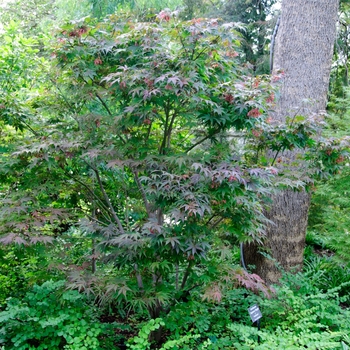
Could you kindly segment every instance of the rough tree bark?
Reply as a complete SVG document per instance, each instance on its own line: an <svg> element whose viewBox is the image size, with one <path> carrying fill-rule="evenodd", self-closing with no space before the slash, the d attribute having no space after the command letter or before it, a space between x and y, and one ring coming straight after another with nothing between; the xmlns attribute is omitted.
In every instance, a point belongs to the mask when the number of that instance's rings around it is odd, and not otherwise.
<svg viewBox="0 0 350 350"><path fill-rule="evenodd" d="M275 70L283 70L285 73L274 118L283 122L288 116L292 117L296 114L306 116L325 110L326 105L333 50L336 33L336 28L339 0L282 0L282 6L280 23L276 38L273 66ZM275 223L267 228L266 250L284 269L301 268L303 261L303 253L307 223L307 219L310 197L306 192L281 191L273 197L273 203L266 216ZM245 246L245 255L246 263L255 265L257 273L269 283L276 283L280 275L273 262L257 252L256 245ZM291 164L297 162L297 153L283 153L282 158Z"/></svg>

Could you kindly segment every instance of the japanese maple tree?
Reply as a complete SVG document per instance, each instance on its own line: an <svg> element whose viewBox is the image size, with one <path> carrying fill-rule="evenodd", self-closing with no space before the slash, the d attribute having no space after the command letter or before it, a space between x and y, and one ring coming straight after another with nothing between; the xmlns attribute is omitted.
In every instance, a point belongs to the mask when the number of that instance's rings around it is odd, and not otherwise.
<svg viewBox="0 0 350 350"><path fill-rule="evenodd" d="M238 278L232 255L232 245L244 241L262 241L266 219L262 213L265 198L271 191L271 182L278 172L272 166L280 150L312 145L310 125L305 122L287 127L272 124L267 114L274 104L274 84L281 77L250 77L248 68L239 59L239 38L233 23L220 24L217 20L196 19L189 22L178 22L169 11L164 11L148 23L133 22L131 18L110 16L106 21L97 24L88 19L66 25L52 42L51 64L46 85L27 102L30 110L20 125L25 131L16 141L16 150L9 155L2 153L7 165L0 169L8 177L7 198L2 200L0 211L2 242L25 244L51 242L67 231L89 241L91 269L72 271L70 286L99 294L99 299L112 298L117 302L132 308L147 308L151 317L157 317L186 291L201 287L204 297L220 301L224 289L243 282L254 289L262 281L245 273ZM275 150L275 157L269 161L265 158L266 148ZM101 280L96 273L96 264L106 277Z"/></svg>

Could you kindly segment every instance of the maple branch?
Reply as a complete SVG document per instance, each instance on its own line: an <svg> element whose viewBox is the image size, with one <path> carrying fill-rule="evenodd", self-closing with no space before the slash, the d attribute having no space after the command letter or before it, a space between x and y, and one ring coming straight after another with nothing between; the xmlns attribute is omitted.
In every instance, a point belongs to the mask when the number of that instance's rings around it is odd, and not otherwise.
<svg viewBox="0 0 350 350"><path fill-rule="evenodd" d="M140 192L146 209L148 217L152 216L151 215L151 212L150 205L147 199L146 193L144 189L138 176L138 174L136 170L132 168L133 169L131 169L134 175L135 181Z"/></svg>
<svg viewBox="0 0 350 350"><path fill-rule="evenodd" d="M49 79L58 91L60 96L61 96L64 101L68 107L70 111L74 114L75 114L79 111L76 111L72 104L70 103L64 94L61 90L60 88L52 78ZM78 121L73 117L72 117L78 124L79 125Z"/></svg>
<svg viewBox="0 0 350 350"><path fill-rule="evenodd" d="M39 136L40 134L33 129L29 124L22 120L22 121L19 122L23 124L29 129L27 130L30 130L34 135L35 136ZM13 118L18 120L19 119L13 116Z"/></svg>
<svg viewBox="0 0 350 350"><path fill-rule="evenodd" d="M51 77L50 80L52 83L56 88L60 94L64 101L71 111L75 113L75 111L73 107L62 92L61 90L54 80Z"/></svg>
<svg viewBox="0 0 350 350"><path fill-rule="evenodd" d="M215 214L213 215L209 218L205 224L206 227L211 221L213 219L218 215Z"/></svg>
<svg viewBox="0 0 350 350"><path fill-rule="evenodd" d="M190 56L191 61L192 61L196 60L194 59L196 46L197 46L198 39L194 41L194 48L193 46L191 57Z"/></svg>
<svg viewBox="0 0 350 350"><path fill-rule="evenodd" d="M174 112L171 119L168 130L167 135L167 147L170 148L171 133L172 133L173 126L175 119L177 116L177 114L175 110Z"/></svg>
<svg viewBox="0 0 350 350"><path fill-rule="evenodd" d="M94 239L92 239L92 252L91 269L93 275L96 271L96 240Z"/></svg>
<svg viewBox="0 0 350 350"><path fill-rule="evenodd" d="M160 283L162 283L162 275L158 273L154 273L152 274L152 278L153 284L154 286Z"/></svg>
<svg viewBox="0 0 350 350"><path fill-rule="evenodd" d="M105 102L100 96L97 92L95 95L101 103L106 110L110 116L114 116L113 115L109 108Z"/></svg>
<svg viewBox="0 0 350 350"><path fill-rule="evenodd" d="M215 222L211 225L211 228L215 228L218 224L224 220L224 218L222 217L220 218Z"/></svg>
<svg viewBox="0 0 350 350"><path fill-rule="evenodd" d="M151 132L152 126L152 122L151 122L148 128L146 138L146 142L148 142Z"/></svg>
<svg viewBox="0 0 350 350"><path fill-rule="evenodd" d="M109 116L113 117L113 115L106 103L97 92L95 95L101 103L109 115ZM124 144L126 144L126 139L125 141L123 137L121 136L123 135L118 134L119 137Z"/></svg>
<svg viewBox="0 0 350 350"><path fill-rule="evenodd" d="M277 158L283 147L283 145L281 145L277 150L275 155L271 163L271 166L274 166L274 164Z"/></svg>
<svg viewBox="0 0 350 350"><path fill-rule="evenodd" d="M168 100L166 105L164 109L165 114L166 116L164 128L163 137L161 145L159 149L159 153L162 154L164 154L164 149L165 149L168 132L168 124L170 115L169 100Z"/></svg>
<svg viewBox="0 0 350 350"><path fill-rule="evenodd" d="M188 54L188 50L186 49L185 44L181 36L179 36L180 41L182 45L183 49L184 50L186 54Z"/></svg>
<svg viewBox="0 0 350 350"><path fill-rule="evenodd" d="M184 275L183 278L180 289L183 289L185 286L190 273L192 268L192 260L190 260L187 267Z"/></svg>
<svg viewBox="0 0 350 350"><path fill-rule="evenodd" d="M182 292L182 297L188 298L186 297L190 296L190 292L194 289L198 287L203 285L205 283L198 283L194 285L191 288L187 289L186 290ZM181 297L180 298L181 300Z"/></svg>
<svg viewBox="0 0 350 350"><path fill-rule="evenodd" d="M175 287L177 291L179 288L179 265L178 262L175 266L176 270L175 281Z"/></svg>
<svg viewBox="0 0 350 350"><path fill-rule="evenodd" d="M192 61L193 59L194 61L198 59L208 48L206 46L203 50L198 53L196 57L192 57Z"/></svg>
<svg viewBox="0 0 350 350"><path fill-rule="evenodd" d="M134 264L134 268L136 275L137 283L140 290L142 292L144 291L143 280L142 282L142 277L138 270L138 265L136 264Z"/></svg>
<svg viewBox="0 0 350 350"><path fill-rule="evenodd" d="M103 195L105 200L108 205L108 206L113 218L117 224L120 232L123 234L125 233L124 229L120 220L113 207L111 202L110 201L102 183L98 170L90 165L90 166L93 170L95 172L98 183Z"/></svg>
<svg viewBox="0 0 350 350"><path fill-rule="evenodd" d="M83 105L80 107L76 109L74 107L68 100L65 95L62 91L61 89L52 78L49 78L49 79L57 90L58 91L58 95L62 98L68 107L72 114L70 117L76 122L80 131L81 127L79 121L74 115L75 115L80 112L82 108L86 103L86 101L83 101Z"/></svg>
<svg viewBox="0 0 350 350"><path fill-rule="evenodd" d="M70 178L72 179L84 187L93 198L97 199L103 208L107 211L109 211L107 207L105 205L100 199L89 186L82 181L68 173L66 170L62 169L65 175Z"/></svg>
<svg viewBox="0 0 350 350"><path fill-rule="evenodd" d="M157 221L158 225L163 225L164 223L163 210L160 208L158 208L157 213Z"/></svg>
<svg viewBox="0 0 350 350"><path fill-rule="evenodd" d="M189 152L194 148L202 143L206 140L213 136L215 134L212 134L208 135L201 139L201 140L194 144L185 151L185 153L188 153Z"/></svg>
<svg viewBox="0 0 350 350"><path fill-rule="evenodd" d="M108 226L107 223L103 222L99 220L95 217L89 214L85 213L84 213L88 218L102 226L108 227L106 226ZM104 217L106 218L105 215Z"/></svg>
<svg viewBox="0 0 350 350"><path fill-rule="evenodd" d="M98 211L103 217L106 221L106 222L102 222L100 221L96 218L92 218L88 213L84 212L84 214L88 216L89 218L93 220L97 223L103 226L108 226L108 224L107 223L111 224L113 223L110 217L108 208L102 200L96 195L94 196L96 197L88 197L91 201L92 202L95 204L95 200L97 199L97 200L101 206L101 210L100 208L97 209Z"/></svg>

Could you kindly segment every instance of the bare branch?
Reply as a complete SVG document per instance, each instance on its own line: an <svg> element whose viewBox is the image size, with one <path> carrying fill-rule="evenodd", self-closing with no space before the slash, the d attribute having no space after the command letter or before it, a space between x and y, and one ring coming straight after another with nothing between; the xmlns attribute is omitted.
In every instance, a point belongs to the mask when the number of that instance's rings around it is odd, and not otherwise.
<svg viewBox="0 0 350 350"><path fill-rule="evenodd" d="M220 218L215 222L211 225L211 228L215 228L218 224L222 222L224 219L222 216L221 218Z"/></svg>
<svg viewBox="0 0 350 350"><path fill-rule="evenodd" d="M66 170L62 169L65 175L71 179L78 183L85 188L92 197L93 198L97 200L103 209L109 211L107 207L105 205L100 199L89 186L85 183L67 172Z"/></svg>
<svg viewBox="0 0 350 350"><path fill-rule="evenodd" d="M183 278L180 289L184 289L185 286L190 273L192 269L192 261L190 260L187 267L184 275Z"/></svg>
<svg viewBox="0 0 350 350"><path fill-rule="evenodd" d="M101 103L107 112L110 116L114 116L113 115L110 110L106 103L105 102L100 96L97 92L95 95Z"/></svg>
<svg viewBox="0 0 350 350"><path fill-rule="evenodd" d="M109 116L113 117L113 115L109 108L105 102L97 92L96 94L95 94L98 99L101 103L109 115ZM123 137L121 136L123 135L118 134L118 136L125 145L126 143L126 139L125 141Z"/></svg>
<svg viewBox="0 0 350 350"><path fill-rule="evenodd" d="M197 146L204 142L204 141L208 139L213 135L208 135L206 136L196 143L194 144L186 150L186 153L190 152L193 149Z"/></svg>
<svg viewBox="0 0 350 350"><path fill-rule="evenodd" d="M177 291L179 288L179 264L177 263L175 267L176 269L175 283L175 287Z"/></svg>
<svg viewBox="0 0 350 350"><path fill-rule="evenodd" d="M138 176L138 172L134 169L133 168L131 169L134 175L135 181L140 192L146 209L148 217L152 216L151 215L151 210L150 205L147 199L146 193L144 189Z"/></svg>
<svg viewBox="0 0 350 350"><path fill-rule="evenodd" d="M164 154L164 151L166 146L166 142L168 134L168 126L170 115L170 106L169 101L168 101L164 110L166 118L164 124L164 130L163 135L162 142L159 148L159 154Z"/></svg>
<svg viewBox="0 0 350 350"><path fill-rule="evenodd" d="M110 201L102 183L98 170L90 165L94 172L95 172L98 183L103 195L105 200L108 205L108 206L113 218L117 224L120 232L123 233L125 233L124 229L120 220L113 207L111 202Z"/></svg>
<svg viewBox="0 0 350 350"><path fill-rule="evenodd" d="M140 290L142 292L144 291L143 280L142 282L142 277L138 270L138 265L136 264L134 264L134 268L136 275L137 283Z"/></svg>
<svg viewBox="0 0 350 350"><path fill-rule="evenodd" d="M174 123L175 120L177 115L176 111L174 111L171 119L167 133L167 147L170 148L171 135Z"/></svg>

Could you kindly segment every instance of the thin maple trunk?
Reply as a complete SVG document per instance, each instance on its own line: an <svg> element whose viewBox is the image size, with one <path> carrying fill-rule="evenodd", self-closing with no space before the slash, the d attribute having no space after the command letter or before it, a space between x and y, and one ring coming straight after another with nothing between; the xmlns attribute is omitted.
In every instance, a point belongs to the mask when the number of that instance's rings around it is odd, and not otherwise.
<svg viewBox="0 0 350 350"><path fill-rule="evenodd" d="M138 269L138 265L136 264L134 264L134 269L135 273L138 286L138 287L141 293L142 292L144 291L144 287L142 277Z"/></svg>
<svg viewBox="0 0 350 350"><path fill-rule="evenodd" d="M185 286L188 278L192 269L192 265L193 265L192 261L190 260L184 274L181 285L180 290L184 289Z"/></svg>
<svg viewBox="0 0 350 350"><path fill-rule="evenodd" d="M94 238L92 241L92 246L93 246L92 250L92 254L93 258L92 256L91 267L92 273L93 275L96 271L96 260L95 256L96 252L96 242Z"/></svg>
<svg viewBox="0 0 350 350"><path fill-rule="evenodd" d="M171 143L171 136L175 120L177 115L176 111L174 111L168 128L167 137L167 148L170 149Z"/></svg>
<svg viewBox="0 0 350 350"><path fill-rule="evenodd" d="M137 170L133 169L131 169L134 175L134 178L138 188L141 194L145 207L147 214L148 217L151 217L151 207L146 195L146 193L139 178Z"/></svg>
<svg viewBox="0 0 350 350"><path fill-rule="evenodd" d="M168 132L169 123L170 113L169 102L167 102L167 104L165 108L164 109L166 120L165 118L164 127L162 142L159 149L159 154L163 155L165 151L166 144Z"/></svg>
<svg viewBox="0 0 350 350"><path fill-rule="evenodd" d="M125 234L124 229L120 220L114 209L106 192L102 183L99 173L97 169L92 167L93 171L95 172L98 183L104 198L108 206L109 210L112 215L113 218L117 224L120 233Z"/></svg>
<svg viewBox="0 0 350 350"><path fill-rule="evenodd" d="M175 283L175 289L178 290L179 290L179 264L177 263L175 267L176 268Z"/></svg>
<svg viewBox="0 0 350 350"><path fill-rule="evenodd" d="M95 256L96 252L96 241L93 237L92 242L92 253L91 268L92 274L95 274L96 270L96 260ZM96 204L94 200L91 202L93 202L92 217L95 222L96 219Z"/></svg>

